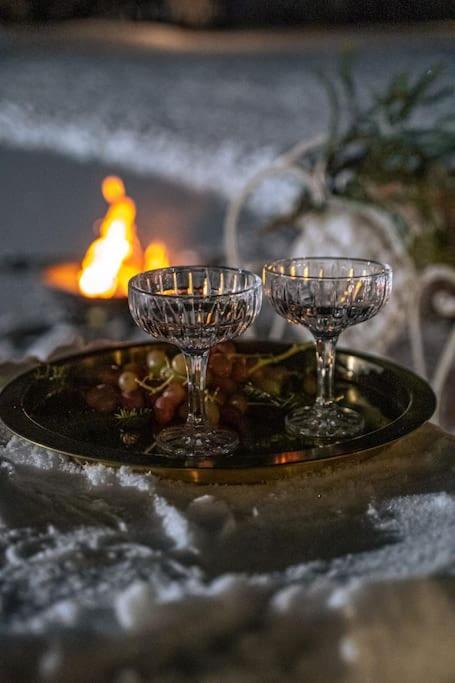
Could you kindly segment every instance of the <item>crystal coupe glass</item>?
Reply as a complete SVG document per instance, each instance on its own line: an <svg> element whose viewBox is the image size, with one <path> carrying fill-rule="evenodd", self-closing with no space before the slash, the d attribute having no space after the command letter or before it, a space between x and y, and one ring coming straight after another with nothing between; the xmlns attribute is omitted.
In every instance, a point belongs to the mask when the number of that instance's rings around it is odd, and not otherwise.
<svg viewBox="0 0 455 683"><path fill-rule="evenodd" d="M132 316L137 325L158 340L175 344L183 353L186 361L188 385L188 415L186 425L164 428L158 435L157 444L166 454L175 456L204 457L217 456L230 453L238 444L238 436L230 430L212 427L207 419L205 407L205 386L209 349L215 345L243 334L256 318L262 304L262 287L260 277L246 270L223 267L193 266L184 266L159 269L138 274L129 281L129 305Z"/></svg>
<svg viewBox="0 0 455 683"><path fill-rule="evenodd" d="M309 329L315 339L317 366L317 397L314 405L300 408L289 414L286 419L286 431L293 436L300 436L319 441L331 441L352 437L363 429L363 419L358 411L338 405L334 397L335 348L340 333L349 326L361 323L375 316L388 299L391 290L392 272L390 267L374 261L343 258L294 258L278 260L264 266L263 281L265 292L276 312L291 323L303 325Z"/></svg>

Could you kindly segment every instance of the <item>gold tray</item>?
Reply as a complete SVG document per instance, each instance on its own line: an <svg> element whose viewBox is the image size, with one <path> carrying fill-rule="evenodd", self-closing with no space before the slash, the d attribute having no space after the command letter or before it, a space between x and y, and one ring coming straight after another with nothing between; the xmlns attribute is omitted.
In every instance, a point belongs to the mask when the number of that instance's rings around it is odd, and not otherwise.
<svg viewBox="0 0 455 683"><path fill-rule="evenodd" d="M435 396L426 382L412 372L385 359L342 349L337 350L336 379L336 393L343 396L343 404L353 406L364 415L365 432L350 440L318 446L286 437L284 430L284 410L273 406L252 408L248 432L242 437L240 447L232 456L193 462L189 458L173 459L148 450L143 442L128 448L120 440L118 423L113 416L95 413L77 396L81 386L102 365L123 363L140 358L152 347L164 348L170 355L177 351L169 345L149 343L111 347L70 356L47 365L32 369L17 377L4 387L0 395L0 417L10 430L34 443L60 452L81 463L101 463L111 466L127 465L137 471L148 472L163 477L197 483L251 483L292 476L303 471L313 471L329 464L372 457L379 449L413 431L431 417L436 405ZM288 368L305 372L308 377L314 377L315 356L313 345L304 345L301 352L284 362ZM243 353L278 354L287 349L284 343L240 341L236 347ZM65 376L66 388L56 392L59 376ZM153 436L148 435L149 443L153 442ZM315 398L307 395L308 403Z"/></svg>

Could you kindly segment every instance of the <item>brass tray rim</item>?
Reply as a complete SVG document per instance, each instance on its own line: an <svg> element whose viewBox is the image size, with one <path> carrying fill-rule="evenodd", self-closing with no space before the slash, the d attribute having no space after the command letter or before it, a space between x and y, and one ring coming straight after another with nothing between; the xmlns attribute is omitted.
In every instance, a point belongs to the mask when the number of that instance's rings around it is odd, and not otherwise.
<svg viewBox="0 0 455 683"><path fill-rule="evenodd" d="M290 451L289 455L301 456L284 463L263 462L259 464L239 464L229 466L229 460L215 466L198 466L196 462L183 466L163 457L150 455L150 464L128 462L120 458L91 455L86 453L86 442L76 440L49 429L35 421L27 412L22 404L25 393L23 383L43 363L38 363L12 378L0 391L0 418L11 432L37 446L53 451L70 458L79 464L102 464L109 467L126 466L137 472L149 473L162 477L200 484L221 483L253 483L292 476L305 470L319 470L322 466L341 461L361 460L369 457L418 428L432 416L436 407L436 398L431 388L425 380L403 366L381 357L340 347L337 351L340 355L350 355L393 372L397 378L403 380L412 397L405 410L391 422L368 433L342 443ZM161 343L147 340L143 342L113 344L62 355L48 364L58 365L110 353L148 346ZM271 342L263 340L254 340L246 343L271 346L276 350L288 346L286 342ZM97 450L110 453L115 457L116 448L97 446ZM367 442L373 435L377 435L371 444ZM312 347L312 342L303 346Z"/></svg>

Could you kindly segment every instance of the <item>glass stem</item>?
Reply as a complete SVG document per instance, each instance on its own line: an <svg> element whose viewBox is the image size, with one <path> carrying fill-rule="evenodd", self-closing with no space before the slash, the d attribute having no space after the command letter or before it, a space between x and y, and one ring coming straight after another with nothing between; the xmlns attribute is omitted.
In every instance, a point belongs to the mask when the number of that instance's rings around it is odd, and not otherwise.
<svg viewBox="0 0 455 683"><path fill-rule="evenodd" d="M334 399L334 380L335 358L335 351L337 338L333 338L328 340L316 339L316 346L317 374L317 393L316 404L323 406L333 403Z"/></svg>
<svg viewBox="0 0 455 683"><path fill-rule="evenodd" d="M191 353L184 353L186 363L188 384L188 408L187 425L191 427L200 428L206 427L208 423L206 414L205 401L206 376L208 360L208 351L197 354Z"/></svg>

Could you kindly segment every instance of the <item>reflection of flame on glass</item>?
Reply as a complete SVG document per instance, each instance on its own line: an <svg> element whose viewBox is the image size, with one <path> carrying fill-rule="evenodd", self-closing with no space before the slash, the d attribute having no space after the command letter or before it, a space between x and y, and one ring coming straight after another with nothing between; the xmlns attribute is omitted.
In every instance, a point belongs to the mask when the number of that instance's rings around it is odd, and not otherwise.
<svg viewBox="0 0 455 683"><path fill-rule="evenodd" d="M144 253L138 238L135 225L136 209L134 201L127 195L121 178L110 176L104 179L102 186L103 196L110 206L101 222L100 235L89 247L84 257L78 279L79 290L84 296L94 298L127 297L128 280L139 271L169 266L169 260L166 246L160 242L151 242Z"/></svg>

